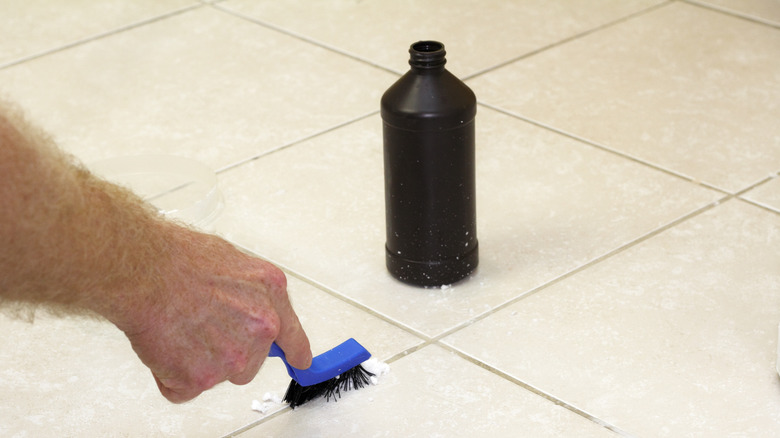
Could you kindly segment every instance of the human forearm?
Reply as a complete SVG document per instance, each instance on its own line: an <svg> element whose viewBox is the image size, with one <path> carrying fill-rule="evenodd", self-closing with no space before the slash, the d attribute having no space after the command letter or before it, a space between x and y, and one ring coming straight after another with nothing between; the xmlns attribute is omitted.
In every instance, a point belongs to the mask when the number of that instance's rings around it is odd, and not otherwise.
<svg viewBox="0 0 780 438"><path fill-rule="evenodd" d="M109 295L132 289L140 277L138 273L153 270L167 254L166 245L160 241L161 228L165 226L147 206L129 192L99 180L73 163L71 159L57 149L46 135L23 120L19 113L0 105L0 202L4 206L0 212L0 297L7 301L47 306L74 312L90 310L106 313L117 298Z"/></svg>

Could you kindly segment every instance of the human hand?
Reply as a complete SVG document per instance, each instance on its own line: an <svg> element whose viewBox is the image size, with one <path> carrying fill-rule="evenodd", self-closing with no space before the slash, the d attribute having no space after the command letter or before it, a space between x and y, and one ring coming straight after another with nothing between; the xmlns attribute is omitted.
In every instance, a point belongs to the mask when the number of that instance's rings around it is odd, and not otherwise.
<svg viewBox="0 0 780 438"><path fill-rule="evenodd" d="M219 238L177 227L171 233L174 238L170 264L161 268L157 295L140 306L144 311L134 316L135 321L116 324L125 331L134 350L145 365L149 367L163 396L175 404L191 400L204 391L225 380L240 385L248 383L253 379L267 356L271 343L275 341L284 351L290 364L304 370L311 365L312 355L308 339L288 299L285 275L270 263L248 256Z"/></svg>
<svg viewBox="0 0 780 438"><path fill-rule="evenodd" d="M290 365L306 370L311 364L311 352L308 340L289 301L283 272L270 264L245 255L223 240L165 221L153 207L128 190L95 177L56 146L50 137L27 121L17 108L0 99L0 304L9 302L23 310L43 305L58 313L101 315L125 332L141 361L150 368L163 395L173 402L185 402L225 379L240 385L253 380L274 341L284 350Z"/></svg>

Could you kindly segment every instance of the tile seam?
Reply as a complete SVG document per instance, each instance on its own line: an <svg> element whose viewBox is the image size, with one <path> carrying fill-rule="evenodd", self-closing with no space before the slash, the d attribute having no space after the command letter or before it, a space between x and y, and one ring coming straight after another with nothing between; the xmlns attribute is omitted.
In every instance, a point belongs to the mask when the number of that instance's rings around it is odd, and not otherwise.
<svg viewBox="0 0 780 438"><path fill-rule="evenodd" d="M745 198L741 197L736 197L739 201L753 206L770 213L780 216L780 208L774 207L760 202Z"/></svg>
<svg viewBox="0 0 780 438"><path fill-rule="evenodd" d="M762 202L745 197L749 192L780 177L780 173L774 173L761 180L740 190L733 195L741 201L775 214L780 215L780 207L776 207Z"/></svg>
<svg viewBox="0 0 780 438"><path fill-rule="evenodd" d="M205 7L206 3L196 2L191 5L177 9L158 15L137 21L105 31L101 32L63 44L12 60L0 65L0 71L32 61L77 47L118 34L138 28L188 12Z"/></svg>
<svg viewBox="0 0 780 438"><path fill-rule="evenodd" d="M734 198L734 195L726 195L717 200L709 203L652 230L632 240L578 266L550 280L516 296L446 331L432 338L431 341L437 343L454 334L469 327L474 324L487 318L506 308L547 289L580 273L612 258L644 242L700 215Z"/></svg>
<svg viewBox="0 0 780 438"><path fill-rule="evenodd" d="M207 6L224 13L288 36L336 54L346 57L397 76L401 76L401 73L354 54L304 35L260 19L229 8L218 3L214 3Z"/></svg>
<svg viewBox="0 0 780 438"><path fill-rule="evenodd" d="M741 196L754 189L758 187L771 181L779 176L777 173L773 173L758 181L736 192L733 196Z"/></svg>
<svg viewBox="0 0 780 438"><path fill-rule="evenodd" d="M424 344L431 342L431 337L411 327L400 322L389 316L383 314L372 309L366 305L343 294L321 283L295 271L284 268L288 273L295 278L308 284L347 304L360 311L383 321L412 335L420 340ZM410 347L411 350L416 351L418 346Z"/></svg>
<svg viewBox="0 0 780 438"><path fill-rule="evenodd" d="M747 13L725 7L712 4L697 0L677 0L690 5L733 17L734 18L744 20L756 24L778 29L780 29L780 23Z"/></svg>
<svg viewBox="0 0 780 438"><path fill-rule="evenodd" d="M371 117L379 113L379 110L377 109L356 117L329 127L304 137L292 141L251 156L226 165L216 170L215 173L220 174L237 168L262 158L279 152L329 133Z"/></svg>
<svg viewBox="0 0 780 438"><path fill-rule="evenodd" d="M248 431L257 427L275 418L289 413L294 410L287 405L279 410L274 412L237 429L221 437L223 438L233 438L241 435Z"/></svg>
<svg viewBox="0 0 780 438"><path fill-rule="evenodd" d="M581 136L561 129L545 123L522 115L518 113L480 100L479 105L483 106L506 115L571 139L586 145L652 169L692 184L726 195L732 195L729 191L668 168L662 166L618 150Z"/></svg>
<svg viewBox="0 0 780 438"><path fill-rule="evenodd" d="M767 205L748 199L742 198L738 198L740 201L748 204L770 213L780 216L780 209L773 208L772 206Z"/></svg>
<svg viewBox="0 0 780 438"><path fill-rule="evenodd" d="M431 337L411 327L400 322L389 316L376 311L368 306L341 293L325 285L282 264L263 257L250 249L237 242L231 241L232 244L236 246L241 250L251 255L273 263L278 267L286 274L315 288L320 291L349 305L357 310L370 315L406 332L417 338L422 343L404 350L405 351L411 350L416 351L420 346L431 342Z"/></svg>
<svg viewBox="0 0 780 438"><path fill-rule="evenodd" d="M743 201L735 195L728 194L721 198L651 231L625 244L570 271L499 305L492 309L450 330L431 339L430 344L434 344L453 352L476 365L506 380L547 399L581 416L623 436L634 437L625 431L605 421L547 393L515 378L497 368L446 343L443 339L493 315L498 312L594 266L612 258L623 252L696 217L729 201L735 199Z"/></svg>
<svg viewBox="0 0 780 438"><path fill-rule="evenodd" d="M625 437L633 438L636 435L631 434L615 425L569 403L543 390L512 376L511 375L476 358L449 345L436 342L438 346L457 355L462 359L487 371L517 386L568 410L573 413L602 427Z"/></svg>
<svg viewBox="0 0 780 438"><path fill-rule="evenodd" d="M222 438L233 438L242 434L275 418L292 412L294 410L288 406L286 406L281 409L255 421L254 421L223 436ZM418 351L424 348L434 344L430 341L426 341L414 347L412 347L396 354L389 359L384 361L385 363L390 364L394 362Z"/></svg>
<svg viewBox="0 0 780 438"><path fill-rule="evenodd" d="M593 34L654 11L667 6L675 2L677 0L667 0L660 3L632 13L614 20L597 26L533 50L492 66L473 73L462 78L464 81L469 80L493 71L530 57Z"/></svg>

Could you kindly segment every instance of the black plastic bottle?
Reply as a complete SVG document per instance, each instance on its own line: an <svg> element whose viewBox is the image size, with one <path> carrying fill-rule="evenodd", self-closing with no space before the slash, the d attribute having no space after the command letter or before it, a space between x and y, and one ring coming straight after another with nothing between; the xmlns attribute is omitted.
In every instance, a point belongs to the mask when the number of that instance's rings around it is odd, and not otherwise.
<svg viewBox="0 0 780 438"><path fill-rule="evenodd" d="M404 282L419 286L438 286L451 284L469 275L478 265L478 245L476 232L475 161L475 133L476 97L470 88L444 68L446 53L443 44L433 41L420 41L410 47L410 70L386 91L381 100L381 113L383 121L386 220L386 265L391 275Z"/></svg>

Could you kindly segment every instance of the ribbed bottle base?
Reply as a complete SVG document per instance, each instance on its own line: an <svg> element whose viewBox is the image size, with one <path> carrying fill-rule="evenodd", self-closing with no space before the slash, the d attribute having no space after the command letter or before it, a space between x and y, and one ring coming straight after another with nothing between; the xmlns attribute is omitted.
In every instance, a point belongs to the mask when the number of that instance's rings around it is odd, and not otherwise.
<svg viewBox="0 0 780 438"><path fill-rule="evenodd" d="M463 279L476 269L478 262L478 244L469 252L454 259L427 261L409 260L391 252L386 249L386 266L393 277L405 283L417 286L430 287L448 285Z"/></svg>

